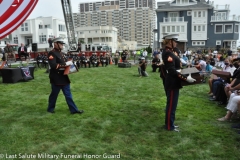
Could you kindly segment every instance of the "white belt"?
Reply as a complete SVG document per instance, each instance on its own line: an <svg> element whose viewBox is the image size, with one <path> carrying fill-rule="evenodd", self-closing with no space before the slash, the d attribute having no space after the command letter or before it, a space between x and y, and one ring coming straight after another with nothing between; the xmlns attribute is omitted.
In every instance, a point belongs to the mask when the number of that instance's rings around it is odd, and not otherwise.
<svg viewBox="0 0 240 160"><path fill-rule="evenodd" d="M65 70L65 68L61 68L58 70Z"/></svg>
<svg viewBox="0 0 240 160"><path fill-rule="evenodd" d="M181 73L181 69L175 71L177 71L177 72ZM168 73L167 69L166 72Z"/></svg>

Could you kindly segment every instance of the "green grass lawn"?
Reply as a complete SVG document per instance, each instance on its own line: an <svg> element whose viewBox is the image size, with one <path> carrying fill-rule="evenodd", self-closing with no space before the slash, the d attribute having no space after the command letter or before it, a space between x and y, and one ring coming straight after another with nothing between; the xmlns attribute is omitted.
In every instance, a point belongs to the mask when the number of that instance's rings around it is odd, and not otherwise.
<svg viewBox="0 0 240 160"><path fill-rule="evenodd" d="M46 69L38 69L35 73L35 79L31 81L12 84L4 84L0 82L1 90L0 95L1 99L0 106L0 159L2 153L4 157L17 154L15 159L27 159L18 154L25 154L40 156L37 154L62 155L59 159L67 159L66 155L80 155L82 159L102 159L108 159L104 156L120 155L120 159L127 160L133 160L137 159L148 160L169 160L173 159L186 160L217 160L221 159L226 160L235 160L240 159L240 150L239 135L236 130L231 129L232 122L219 122L215 119L225 116L226 110L223 106L218 106L215 102L209 101L207 96L208 88L208 84L203 84L188 86L181 89L178 106L176 114L176 124L180 126L180 133L163 130L164 118L164 112L166 99L161 81L159 77L159 73L152 73L150 64L147 69L149 77L139 78L136 65L131 68L119 68L112 65L107 67L91 68L83 68L77 73L69 75L71 82L71 88L74 100L79 109L83 109L85 113L81 115L71 115L62 93L60 93L57 101L56 114L51 114L46 112L50 87L48 74L44 73ZM53 159L50 157L45 157L45 159ZM74 159L69 156L68 159Z"/></svg>

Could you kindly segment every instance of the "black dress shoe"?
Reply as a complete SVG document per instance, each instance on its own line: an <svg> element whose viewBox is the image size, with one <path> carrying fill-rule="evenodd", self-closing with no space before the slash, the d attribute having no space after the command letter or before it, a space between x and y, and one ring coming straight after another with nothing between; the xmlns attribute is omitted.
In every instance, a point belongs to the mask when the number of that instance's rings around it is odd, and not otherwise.
<svg viewBox="0 0 240 160"><path fill-rule="evenodd" d="M56 112L54 111L46 111L53 114L54 113Z"/></svg>
<svg viewBox="0 0 240 160"><path fill-rule="evenodd" d="M80 111L73 112L70 114L81 114L85 111L83 110L78 110Z"/></svg>
<svg viewBox="0 0 240 160"><path fill-rule="evenodd" d="M208 100L212 101L216 101L216 98L211 98Z"/></svg>

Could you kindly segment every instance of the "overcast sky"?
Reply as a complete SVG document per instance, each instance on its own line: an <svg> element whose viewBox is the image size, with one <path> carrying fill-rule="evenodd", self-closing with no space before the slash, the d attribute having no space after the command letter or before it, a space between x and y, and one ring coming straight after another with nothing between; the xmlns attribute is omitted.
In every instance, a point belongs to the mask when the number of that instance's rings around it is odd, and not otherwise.
<svg viewBox="0 0 240 160"><path fill-rule="evenodd" d="M28 18L35 18L41 16L45 17L52 16L60 19L64 19L62 10L61 1L59 0L39 0L37 5ZM221 5L230 4L230 8L231 12L230 15L236 14L237 16L240 15L240 11L238 3L240 2L239 0L214 0L214 4L217 5L215 4ZM99 1L101 0L87 0L89 1L83 0L71 0L72 5L72 9L73 13L78 12L78 4L82 2ZM157 0L157 2L164 1L168 1L166 0ZM211 1L213 0L209 0Z"/></svg>

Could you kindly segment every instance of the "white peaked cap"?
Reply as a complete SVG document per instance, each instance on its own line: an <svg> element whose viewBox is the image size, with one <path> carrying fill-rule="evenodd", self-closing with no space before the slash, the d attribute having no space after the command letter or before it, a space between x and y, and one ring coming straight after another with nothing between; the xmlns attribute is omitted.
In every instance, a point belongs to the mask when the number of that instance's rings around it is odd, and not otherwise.
<svg viewBox="0 0 240 160"><path fill-rule="evenodd" d="M59 37L55 38L51 41L54 43L54 42L57 43L65 44L62 37Z"/></svg>
<svg viewBox="0 0 240 160"><path fill-rule="evenodd" d="M172 40L178 41L179 34L165 34L162 39L174 39Z"/></svg>

